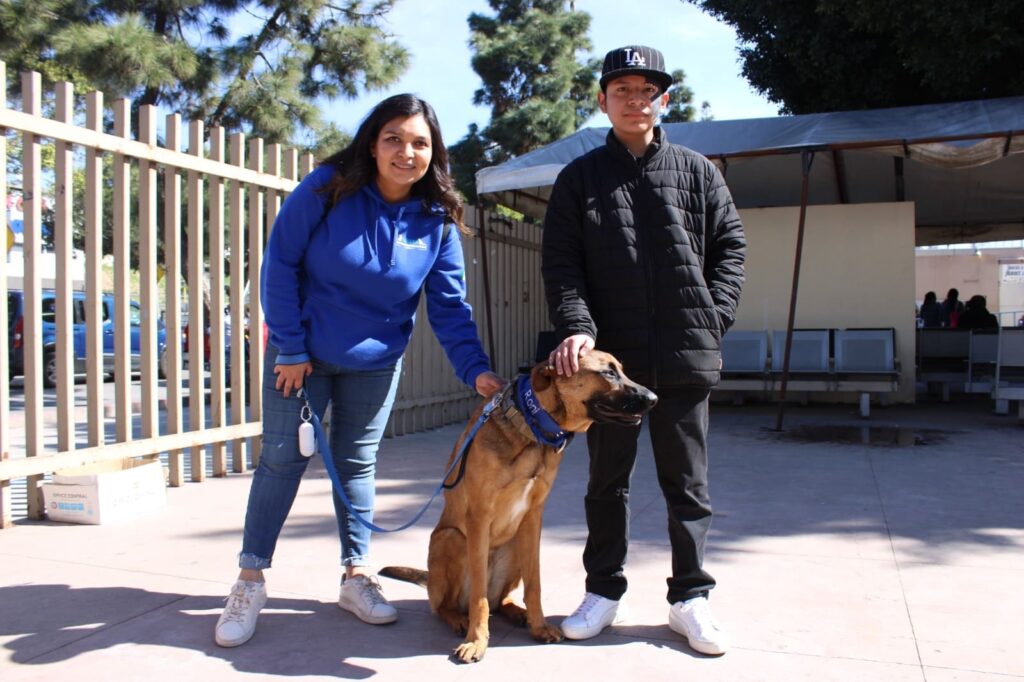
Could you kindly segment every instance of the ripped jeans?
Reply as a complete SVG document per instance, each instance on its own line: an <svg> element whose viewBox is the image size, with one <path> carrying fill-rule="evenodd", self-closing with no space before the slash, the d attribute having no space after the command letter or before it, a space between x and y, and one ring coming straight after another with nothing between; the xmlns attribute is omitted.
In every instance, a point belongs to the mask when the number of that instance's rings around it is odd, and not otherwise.
<svg viewBox="0 0 1024 682"><path fill-rule="evenodd" d="M377 450L393 405L401 372L401 359L393 367L377 370L349 370L313 359L313 373L305 378L303 386L311 404L321 421L329 402L332 407L330 425L330 446L342 485L353 506L367 521L372 521L375 492L375 466ZM278 350L268 343L263 380L263 429L261 457L253 477L245 520L242 551L238 559L242 569L269 569L280 532L296 496L301 478L310 460L299 453L297 435L303 401L293 394L286 398L275 388L276 376L273 371ZM332 494L341 545L341 563L345 566L362 566L368 563L370 531L351 515L336 495Z"/></svg>

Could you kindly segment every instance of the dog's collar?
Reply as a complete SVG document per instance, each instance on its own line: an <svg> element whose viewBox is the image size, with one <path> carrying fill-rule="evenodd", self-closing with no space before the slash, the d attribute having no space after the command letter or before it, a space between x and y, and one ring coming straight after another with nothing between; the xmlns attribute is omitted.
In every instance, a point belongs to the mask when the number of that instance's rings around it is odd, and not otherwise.
<svg viewBox="0 0 1024 682"><path fill-rule="evenodd" d="M528 375L521 375L503 391L498 411L527 438L561 451L571 439L572 434L561 429L556 422L541 406L534 392Z"/></svg>

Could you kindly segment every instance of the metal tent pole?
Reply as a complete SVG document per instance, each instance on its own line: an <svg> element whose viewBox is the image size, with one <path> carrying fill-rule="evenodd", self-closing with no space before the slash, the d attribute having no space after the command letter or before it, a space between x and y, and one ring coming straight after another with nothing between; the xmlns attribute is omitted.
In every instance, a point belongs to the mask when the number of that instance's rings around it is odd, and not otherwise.
<svg viewBox="0 0 1024 682"><path fill-rule="evenodd" d="M779 397L779 408L776 421L775 430L781 431L784 417L786 390L788 382L790 365L792 340L799 283L809 186L809 175L815 152L808 150L804 150L801 155L802 175L801 201L791 294L784 354L784 358Z"/></svg>

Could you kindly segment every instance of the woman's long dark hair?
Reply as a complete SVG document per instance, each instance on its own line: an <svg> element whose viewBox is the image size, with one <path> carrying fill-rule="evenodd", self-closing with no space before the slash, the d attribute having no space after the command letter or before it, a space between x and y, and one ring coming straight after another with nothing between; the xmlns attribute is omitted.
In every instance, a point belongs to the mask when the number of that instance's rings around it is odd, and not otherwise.
<svg viewBox="0 0 1024 682"><path fill-rule="evenodd" d="M321 165L332 165L339 171L321 190L331 197L332 204L352 194L377 177L376 161L371 154L371 149L385 124L394 119L422 115L431 131L431 159L425 175L412 186L412 194L422 199L426 208L439 203L448 218L464 233L470 233L463 223L463 205L460 195L455 191L452 179L448 172L448 153L443 142L439 124L433 108L425 101L411 94L399 94L385 99L373 108L361 124L352 142L342 150L323 161Z"/></svg>

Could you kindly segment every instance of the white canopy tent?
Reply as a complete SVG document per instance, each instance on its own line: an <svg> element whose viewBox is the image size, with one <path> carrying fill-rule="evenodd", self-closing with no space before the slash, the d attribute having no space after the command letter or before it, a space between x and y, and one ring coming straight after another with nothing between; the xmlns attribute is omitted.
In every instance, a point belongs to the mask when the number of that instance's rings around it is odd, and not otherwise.
<svg viewBox="0 0 1024 682"><path fill-rule="evenodd" d="M815 152L808 179L808 205L908 201L916 203L917 245L1023 238L1024 229L1024 97L874 110L741 120L665 124L668 139L698 151L714 161L723 172L739 208L800 205L802 179L801 152ZM476 176L478 193L537 218L542 218L553 181L567 162L604 143L608 128L588 128L500 165L480 170Z"/></svg>

